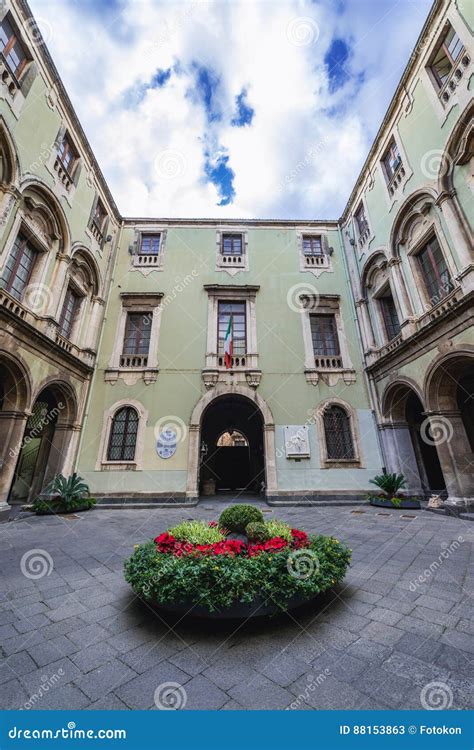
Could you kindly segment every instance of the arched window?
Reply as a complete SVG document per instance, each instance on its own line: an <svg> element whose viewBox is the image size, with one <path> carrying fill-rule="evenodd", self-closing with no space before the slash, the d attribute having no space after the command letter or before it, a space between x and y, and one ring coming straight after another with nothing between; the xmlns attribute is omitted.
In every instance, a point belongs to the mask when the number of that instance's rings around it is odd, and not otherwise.
<svg viewBox="0 0 474 750"><path fill-rule="evenodd" d="M108 445L107 460L112 461L133 461L135 457L135 452L139 419L137 411L132 407L123 407L113 416Z"/></svg>
<svg viewBox="0 0 474 750"><path fill-rule="evenodd" d="M354 459L355 455L350 422L350 418L346 411L340 406L332 405L325 410L324 415L324 426L327 454L327 459Z"/></svg>

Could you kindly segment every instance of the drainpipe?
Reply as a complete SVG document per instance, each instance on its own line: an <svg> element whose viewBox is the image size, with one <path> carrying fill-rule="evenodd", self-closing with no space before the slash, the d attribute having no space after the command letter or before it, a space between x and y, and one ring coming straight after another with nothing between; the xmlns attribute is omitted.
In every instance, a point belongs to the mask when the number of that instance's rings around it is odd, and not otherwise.
<svg viewBox="0 0 474 750"><path fill-rule="evenodd" d="M123 228L123 221L122 219L116 241L115 248L110 254L107 263L105 277L106 290L104 288L105 302L105 309L97 344L97 358L95 364L94 371L88 389L80 436L74 461L74 469L76 471L83 444L85 431L85 426L88 419L91 398L93 388L98 372L97 361L101 346L107 319L107 313L110 300L110 294L114 279L115 263L121 243ZM106 281L110 273L109 282Z"/></svg>
<svg viewBox="0 0 474 750"><path fill-rule="evenodd" d="M350 303L355 324L356 333L362 358L364 365L364 383L371 407L371 411L380 454L383 462L386 466L386 456L379 429L377 423L375 406L377 402L374 390L375 387L371 377L366 373L365 358L362 336L360 328L360 322L357 313L354 300L354 293L351 282L351 277L345 251L345 247L342 230L340 222L338 222L338 231L340 243L342 251L343 263L350 291ZM361 280L359 265L356 260L355 264L359 283Z"/></svg>

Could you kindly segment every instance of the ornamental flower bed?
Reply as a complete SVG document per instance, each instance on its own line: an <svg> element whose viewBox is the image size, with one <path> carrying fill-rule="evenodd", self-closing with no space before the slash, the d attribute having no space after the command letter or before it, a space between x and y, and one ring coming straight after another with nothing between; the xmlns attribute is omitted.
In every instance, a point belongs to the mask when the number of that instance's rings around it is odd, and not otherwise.
<svg viewBox="0 0 474 750"><path fill-rule="evenodd" d="M225 510L218 522L185 522L136 547L132 556L125 564L125 578L138 596L159 607L181 613L220 616L256 616L284 611L307 601L341 581L350 562L351 551L335 538L318 535L309 535L303 530L292 528L283 522L274 520L265 522L260 511L254 506L239 505ZM251 509L248 524L244 524L246 507ZM234 516L230 513L234 508L238 509ZM255 511L262 517L257 519Z"/></svg>

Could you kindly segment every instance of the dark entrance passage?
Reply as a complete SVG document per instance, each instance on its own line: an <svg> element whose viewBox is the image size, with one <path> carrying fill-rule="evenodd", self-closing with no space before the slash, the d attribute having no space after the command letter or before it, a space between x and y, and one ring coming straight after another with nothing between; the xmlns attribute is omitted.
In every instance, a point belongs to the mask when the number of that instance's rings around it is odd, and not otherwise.
<svg viewBox="0 0 474 750"><path fill-rule="evenodd" d="M263 420L259 409L247 398L237 395L226 395L217 399L210 404L203 415L201 433L200 470L200 493L213 494L220 492L230 492L243 491L255 494L259 493L265 480L264 462Z"/></svg>
<svg viewBox="0 0 474 750"><path fill-rule="evenodd" d="M416 393L411 392L406 401L406 418L409 427L415 455L422 484L425 491L431 491L442 493L446 492L446 486L436 446L429 427L422 431L422 425L427 422L423 412L423 407Z"/></svg>

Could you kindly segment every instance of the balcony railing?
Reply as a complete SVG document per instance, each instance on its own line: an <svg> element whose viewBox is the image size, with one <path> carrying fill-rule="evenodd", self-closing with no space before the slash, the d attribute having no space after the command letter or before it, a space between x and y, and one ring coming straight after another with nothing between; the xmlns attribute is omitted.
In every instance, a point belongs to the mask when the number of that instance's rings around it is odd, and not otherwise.
<svg viewBox="0 0 474 750"><path fill-rule="evenodd" d="M328 258L326 254L314 255L309 254L304 256L304 261L305 267L326 267L328 264Z"/></svg>
<svg viewBox="0 0 474 750"><path fill-rule="evenodd" d="M439 92L439 97L443 104L447 104L449 101L457 86L465 74L470 65L471 59L464 47L459 56L459 63L453 67L447 79Z"/></svg>
<svg viewBox="0 0 474 750"><path fill-rule="evenodd" d="M134 255L133 262L135 266L156 266L160 265L161 256L159 252L155 254L138 254Z"/></svg>
<svg viewBox="0 0 474 750"><path fill-rule="evenodd" d="M319 356L315 358L315 369L329 370L330 369L342 369L343 365L342 356Z"/></svg>
<svg viewBox="0 0 474 750"><path fill-rule="evenodd" d="M148 355L127 354L123 354L120 358L120 368L146 368L148 364Z"/></svg>
<svg viewBox="0 0 474 750"><path fill-rule="evenodd" d="M246 368L247 364L247 357L246 353L241 355L236 355L231 357L231 369L239 369ZM225 367L225 359L224 355L218 355L218 367Z"/></svg>
<svg viewBox="0 0 474 750"><path fill-rule="evenodd" d="M406 174L403 162L400 161L400 163L395 172L388 183L388 190L390 195L393 196L399 186L402 182Z"/></svg>
<svg viewBox="0 0 474 750"><path fill-rule="evenodd" d="M61 182L67 190L69 190L74 180L63 164L59 156L57 156L54 163L54 168L58 175Z"/></svg>

